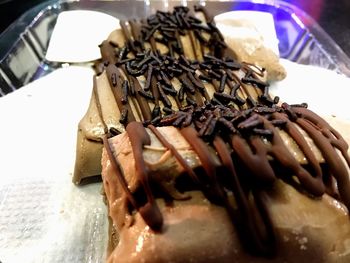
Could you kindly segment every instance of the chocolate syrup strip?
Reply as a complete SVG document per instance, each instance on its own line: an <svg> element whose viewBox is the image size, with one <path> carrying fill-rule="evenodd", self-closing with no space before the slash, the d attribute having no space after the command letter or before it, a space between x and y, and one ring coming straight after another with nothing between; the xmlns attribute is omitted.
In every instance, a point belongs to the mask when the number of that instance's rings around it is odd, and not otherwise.
<svg viewBox="0 0 350 263"><path fill-rule="evenodd" d="M150 140L145 128L134 120L129 102L121 102L123 85L122 81L128 81L130 88L128 92L129 100L136 98L142 113L143 122L156 136L163 145L169 150L191 178L211 201L225 206L245 247L252 253L265 256L272 255L275 251L275 236L272 224L264 201L267 191L279 175L275 173L275 166L269 161L268 156L272 156L275 162L290 171L292 176L280 178L294 186L300 191L306 192L315 197L321 196L333 187L330 182L336 180L339 191L340 200L350 209L350 184L347 168L335 150L339 149L349 168L350 159L347 153L348 146L341 136L316 114L305 108L304 104L291 106L285 103L280 107L276 105L278 98L271 99L268 94L268 85L260 81L264 71L246 63L240 64L234 60L223 56L234 53L226 48L221 35L207 13L207 24L198 24L195 18L190 18L187 7L177 7L173 13L159 12L146 20L148 24L131 23L132 33L124 23L121 28L128 44L114 55L111 49L111 43L105 42L101 45L102 59L108 62L107 73L111 85L117 89L114 93L120 110L127 113L124 122L131 142L136 164L136 173L147 197L147 202L143 207L139 206L128 188L120 166L111 151L109 144L104 141L107 152L119 181L126 192L129 201L153 230L160 230L163 222L162 217L151 190L151 176L142 156L143 146L149 144ZM204 181L200 179L176 150L157 130L154 126L170 126L178 127L201 161L206 177ZM189 61L182 55L183 49L179 36L187 34L196 27L195 34L190 34L193 49L195 39L200 42L203 61ZM299 164L288 150L279 134L278 129L284 130L297 144L308 162L308 169ZM300 126L310 137L323 155L330 176L323 175L321 167L310 147L296 126ZM207 146L213 146L227 173L218 175ZM226 192L221 184L222 176L227 177L238 207L234 209L228 201ZM156 47L156 42L166 43L172 56L160 55ZM209 81L216 90L214 97L210 99L201 81ZM234 164L235 159L249 172L249 180L242 178ZM175 77L180 80L182 86L178 92L172 86L170 80ZM169 95L173 97L179 110L174 112L171 104L165 97ZM216 37L210 41L201 38L202 32L210 32ZM135 77L145 75L146 84L143 89ZM235 75L235 70L242 70L246 74L241 80ZM144 51L144 44L148 40L151 46L151 51ZM123 71L129 79L125 80L114 71ZM126 57L128 52L134 53L135 59L130 59ZM246 83L251 84L255 91L247 90ZM149 106L149 100L156 106L151 110ZM248 195L252 195L254 202L248 201ZM222 52L214 46L224 47ZM163 38L155 35L156 30ZM238 89L244 98L238 96ZM209 50L209 54L204 54L205 49ZM165 106L161 109L160 100ZM230 88L228 94L225 84ZM173 54L180 54L176 59Z"/></svg>
<svg viewBox="0 0 350 263"><path fill-rule="evenodd" d="M149 180L148 169L145 165L142 154L143 145L151 143L149 136L141 124L142 129L138 126L141 125L137 122L134 122L128 125L127 131L130 137L134 139L131 142L135 160L135 164L136 174L142 185L147 197L147 202L144 206L140 206L135 199L130 191L126 180L120 165L113 153L110 144L109 144L107 136L103 136L103 143L112 166L113 170L116 175L118 180L126 194L128 200L132 205L140 214L146 223L148 225L154 230L158 230L162 227L163 221L162 215L159 209L154 200L152 192L151 192L148 180Z"/></svg>
<svg viewBox="0 0 350 263"><path fill-rule="evenodd" d="M164 147L171 151L176 159L183 167L187 173L192 179L203 191L210 199L219 200L219 202L223 202L233 222L236 222L240 227L240 234L242 238L249 236L252 240L249 240L251 246L256 247L266 255L271 255L273 252L272 248L275 239L271 222L267 212L267 209L260 206L260 209L262 209L263 221L266 225L264 226L269 233L264 238L262 229L261 231L258 227L263 227L256 222L252 212L246 196L243 191L239 181L229 152L224 142L220 137L216 137L213 142L216 150L225 168L228 175L232 176L231 181L231 185L238 206L239 214L239 218L238 219L234 208L228 200L222 185L219 185L216 176L216 168L212 161L212 157L208 150L207 146L199 138L198 133L191 127L184 128L181 132L185 139L190 143L194 150L198 155L202 163L205 164L205 170L209 178L209 186L200 181L192 169L182 157L173 145L165 139L163 135L152 124L147 127L153 132ZM214 185L214 194L211 190Z"/></svg>

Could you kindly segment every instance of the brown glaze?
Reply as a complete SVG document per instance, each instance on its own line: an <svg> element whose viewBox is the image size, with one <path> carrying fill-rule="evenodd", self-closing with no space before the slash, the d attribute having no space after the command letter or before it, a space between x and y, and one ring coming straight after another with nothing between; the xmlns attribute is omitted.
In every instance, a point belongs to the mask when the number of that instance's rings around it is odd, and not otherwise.
<svg viewBox="0 0 350 263"><path fill-rule="evenodd" d="M162 227L163 221L162 215L154 199L150 186L150 182L149 171L144 161L142 153L143 153L143 145L150 145L150 138L148 134L142 124L138 122L131 122L126 128L127 133L128 133L133 151L135 162L135 168L138 179L141 183L147 197L147 203L137 209L147 224L154 230L158 230Z"/></svg>
<svg viewBox="0 0 350 263"><path fill-rule="evenodd" d="M344 204L350 209L350 183L348 169L350 164L349 160L350 160L348 153L347 154L348 145L339 133L332 128L329 124L310 110L303 108L297 108L295 112L301 114L303 118L298 118L297 122L309 135L314 141L316 145L320 150L326 162L332 176L336 179L340 196ZM338 149L341 153L346 162L346 165L337 153L335 149Z"/></svg>
<svg viewBox="0 0 350 263"><path fill-rule="evenodd" d="M171 151L171 152L182 166L185 170L188 175L191 176L192 180L199 185L200 185L200 182L197 176L191 168L187 163L182 157L172 144L166 140L156 128L155 126L151 125L149 125L148 128L153 132L163 145L164 146Z"/></svg>
<svg viewBox="0 0 350 263"><path fill-rule="evenodd" d="M138 205L136 201L133 196L128 187L128 185L123 174L123 171L120 166L116 158L115 159L112 150L108 141L107 137L106 135L103 139L104 147L105 148L110 161L113 168L114 172L118 179L118 180L124 191L125 192L129 202L133 205L133 207L137 209L138 207Z"/></svg>
<svg viewBox="0 0 350 263"><path fill-rule="evenodd" d="M219 187L216 173L216 168L211 155L207 146L204 141L199 138L199 135L196 130L192 127L186 127L181 130L182 135L192 147L198 156L206 173L206 177L203 181L205 191L211 201L220 203L224 199L224 195L223 188Z"/></svg>
<svg viewBox="0 0 350 263"><path fill-rule="evenodd" d="M260 215L265 217L260 221L265 224L260 224L256 216L252 212L251 204L249 203L248 198L242 187L234 165L232 159L230 152L227 146L221 137L214 137L213 145L220 158L229 178L228 182L231 188L237 204L237 209L238 213L234 211L234 209L230 203L226 200L225 205L233 222L234 222L238 225L237 232L243 242L245 242L245 247L253 253L268 256L275 254L274 248L275 236L272 223L266 208L262 207L265 210ZM260 229L258 228L265 228L265 231Z"/></svg>
<svg viewBox="0 0 350 263"><path fill-rule="evenodd" d="M286 115L277 112L272 114L275 120L280 120L286 123L281 127L281 128L287 132L293 139L297 144L302 151L304 155L308 161L309 164L312 168L314 177L318 179L321 183L322 181L322 171L319 163L311 149L308 145L304 137L297 128L288 118Z"/></svg>
<svg viewBox="0 0 350 263"><path fill-rule="evenodd" d="M297 176L300 182L306 190L310 193L315 196L319 196L323 194L325 190L322 180L321 176L314 177L298 163L285 146L275 127L265 118L261 117L266 128L273 132L273 137L271 141L272 146L269 152L277 161L281 163L282 166L292 171L293 175ZM303 142L299 142L301 148L305 148L308 146Z"/></svg>

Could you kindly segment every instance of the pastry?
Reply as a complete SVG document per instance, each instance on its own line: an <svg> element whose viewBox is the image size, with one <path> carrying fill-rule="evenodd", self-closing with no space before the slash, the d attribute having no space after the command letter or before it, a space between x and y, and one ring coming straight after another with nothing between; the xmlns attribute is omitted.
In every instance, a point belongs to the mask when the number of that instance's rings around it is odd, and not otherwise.
<svg viewBox="0 0 350 263"><path fill-rule="evenodd" d="M193 15L187 7L176 7L172 13L158 11L155 15L148 17L146 21L120 21L121 28L112 32L108 39L100 45L102 61L98 68L99 73L94 79L94 85L89 108L79 124L77 140L75 169L73 178L73 182L77 184L101 173L100 159L102 148L102 137L111 131L115 133L123 132L127 123L131 121L152 122L154 125L158 117L175 112L180 108L195 104L202 105L207 102L213 100L221 104L234 100L239 108L245 108L261 100L272 100L265 91L266 85L265 81L268 74L265 69L249 63L237 61L235 52L225 43L222 35L216 27L212 18L203 7L197 6Z"/></svg>
<svg viewBox="0 0 350 263"><path fill-rule="evenodd" d="M230 49L209 15L200 7L194 8L201 16L193 16L187 7L176 7L173 13L159 12L144 21L121 22L122 31L113 31L109 39L101 44L102 63L95 78L90 107L80 124L77 154L85 160L101 160L102 167L89 162L96 170L77 161L74 182L79 183L102 169L103 187L110 220L110 245L108 262L305 262L350 262L350 226L349 221L350 189L348 145L341 135L324 120L307 108L307 104L289 105L270 95L265 70L253 64L238 61L234 50ZM82 167L87 167L86 172L80 172Z"/></svg>
<svg viewBox="0 0 350 263"><path fill-rule="evenodd" d="M349 159L347 143L330 125L303 105L283 105L270 107L260 106L241 111L226 107L212 105L195 109L191 125L179 128L172 126L156 127L150 124L146 129L140 122L132 122L126 128L126 132L109 139L105 136L102 163L102 177L113 233L108 262L304 262L350 262L350 225L349 218L350 196ZM178 112L176 118L164 117L167 126L169 118L174 122L182 117ZM207 125L213 115L217 122Z"/></svg>

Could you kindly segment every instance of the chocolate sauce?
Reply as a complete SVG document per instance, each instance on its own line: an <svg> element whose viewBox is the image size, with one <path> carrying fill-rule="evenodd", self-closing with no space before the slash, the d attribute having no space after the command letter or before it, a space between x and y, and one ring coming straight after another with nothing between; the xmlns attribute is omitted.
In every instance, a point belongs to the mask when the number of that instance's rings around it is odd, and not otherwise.
<svg viewBox="0 0 350 263"><path fill-rule="evenodd" d="M196 130L192 127L187 127L180 130L181 134L187 141L191 146L198 156L201 162L206 174L206 178L204 180L204 184L205 190L208 194L210 199L215 202L221 202L224 198L224 194L223 189L219 186L216 173L216 166L208 147L204 141L199 138L199 135Z"/></svg>
<svg viewBox="0 0 350 263"><path fill-rule="evenodd" d="M237 231L246 248L252 253L261 255L270 256L274 254L275 240L275 234L273 230L273 226L267 209L263 206L261 206L261 213L263 225L257 222L257 218L252 212L251 203L249 203L247 194L245 192L238 177L237 172L232 160L231 154L225 142L221 137L217 136L213 141L213 145L219 157L226 172L225 174L229 177L227 181L231 189L236 201L237 209L238 213L233 210L235 210L230 202L229 203L226 196L225 205L233 222L238 226ZM265 231L260 229L257 228L265 228ZM258 203L262 203L261 199Z"/></svg>
<svg viewBox="0 0 350 263"><path fill-rule="evenodd" d="M338 184L338 188L341 199L348 209L350 210L350 183L348 171L348 167L350 166L350 159L347 152L348 148L348 145L338 132L332 128L329 124L320 117L308 109L301 107L294 108L296 113L301 114L302 117L297 119L297 123L306 131L315 144L320 150L323 156L331 174L336 180ZM341 153L346 162L346 164L342 161L336 150L337 148Z"/></svg>
<svg viewBox="0 0 350 263"><path fill-rule="evenodd" d="M201 183L198 178L194 171L192 169L182 157L173 145L165 139L155 126L151 125L148 126L148 127L156 136L163 146L170 150L180 164L185 170L188 175L191 176L192 180L199 185L201 184Z"/></svg>
<svg viewBox="0 0 350 263"><path fill-rule="evenodd" d="M135 161L135 169L138 180L140 181L147 197L147 202L144 206L138 207L137 205L138 210L142 217L149 226L154 230L159 230L162 226L163 222L163 218L158 206L157 205L153 196L150 186L150 181L149 170L144 161L143 156L143 145L150 145L150 138L147 132L140 122L131 122L126 128L130 141Z"/></svg>
<svg viewBox="0 0 350 263"><path fill-rule="evenodd" d="M120 165L117 159L118 158L115 158L108 140L107 136L104 136L103 139L104 149L105 147L108 156L111 162L111 164L119 182L123 189L126 195L129 202L137 209L138 205L135 199L130 191L128 187L128 185Z"/></svg>

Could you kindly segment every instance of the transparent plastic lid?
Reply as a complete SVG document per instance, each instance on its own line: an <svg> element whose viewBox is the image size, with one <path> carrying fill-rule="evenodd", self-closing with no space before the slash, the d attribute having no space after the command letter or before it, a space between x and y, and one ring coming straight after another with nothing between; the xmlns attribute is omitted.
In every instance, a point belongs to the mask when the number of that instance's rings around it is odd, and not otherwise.
<svg viewBox="0 0 350 263"><path fill-rule="evenodd" d="M174 5L184 4L190 6L197 4L205 5L214 15L233 10L253 10L269 12L273 15L279 42L279 51L282 57L298 63L317 66L333 70L350 77L350 60L332 39L306 14L292 5L277 1L106 1L85 1L49 1L30 10L4 32L0 37L0 93L1 97L0 110L6 113L0 116L0 121L5 125L0 134L4 139L0 144L0 156L2 161L0 172L0 262L104 262L107 240L107 211L100 194L101 182L78 187L70 183L74 164L77 124L87 107L91 89L79 94L79 76L92 77L92 70L70 67L69 71L59 63L54 63L44 60L51 35L59 14L64 11L73 10L92 10L104 12L120 19L127 19L144 17L158 10L171 10ZM58 75L64 76L63 82L54 84L62 89L51 89L52 78ZM52 101L61 106L53 109L48 119L45 111ZM42 81L40 86L20 88L34 80ZM22 104L14 105L10 93L18 89L16 101ZM46 129L39 129L41 124ZM91 85L85 82L80 85ZM76 105L77 97L80 103Z"/></svg>

